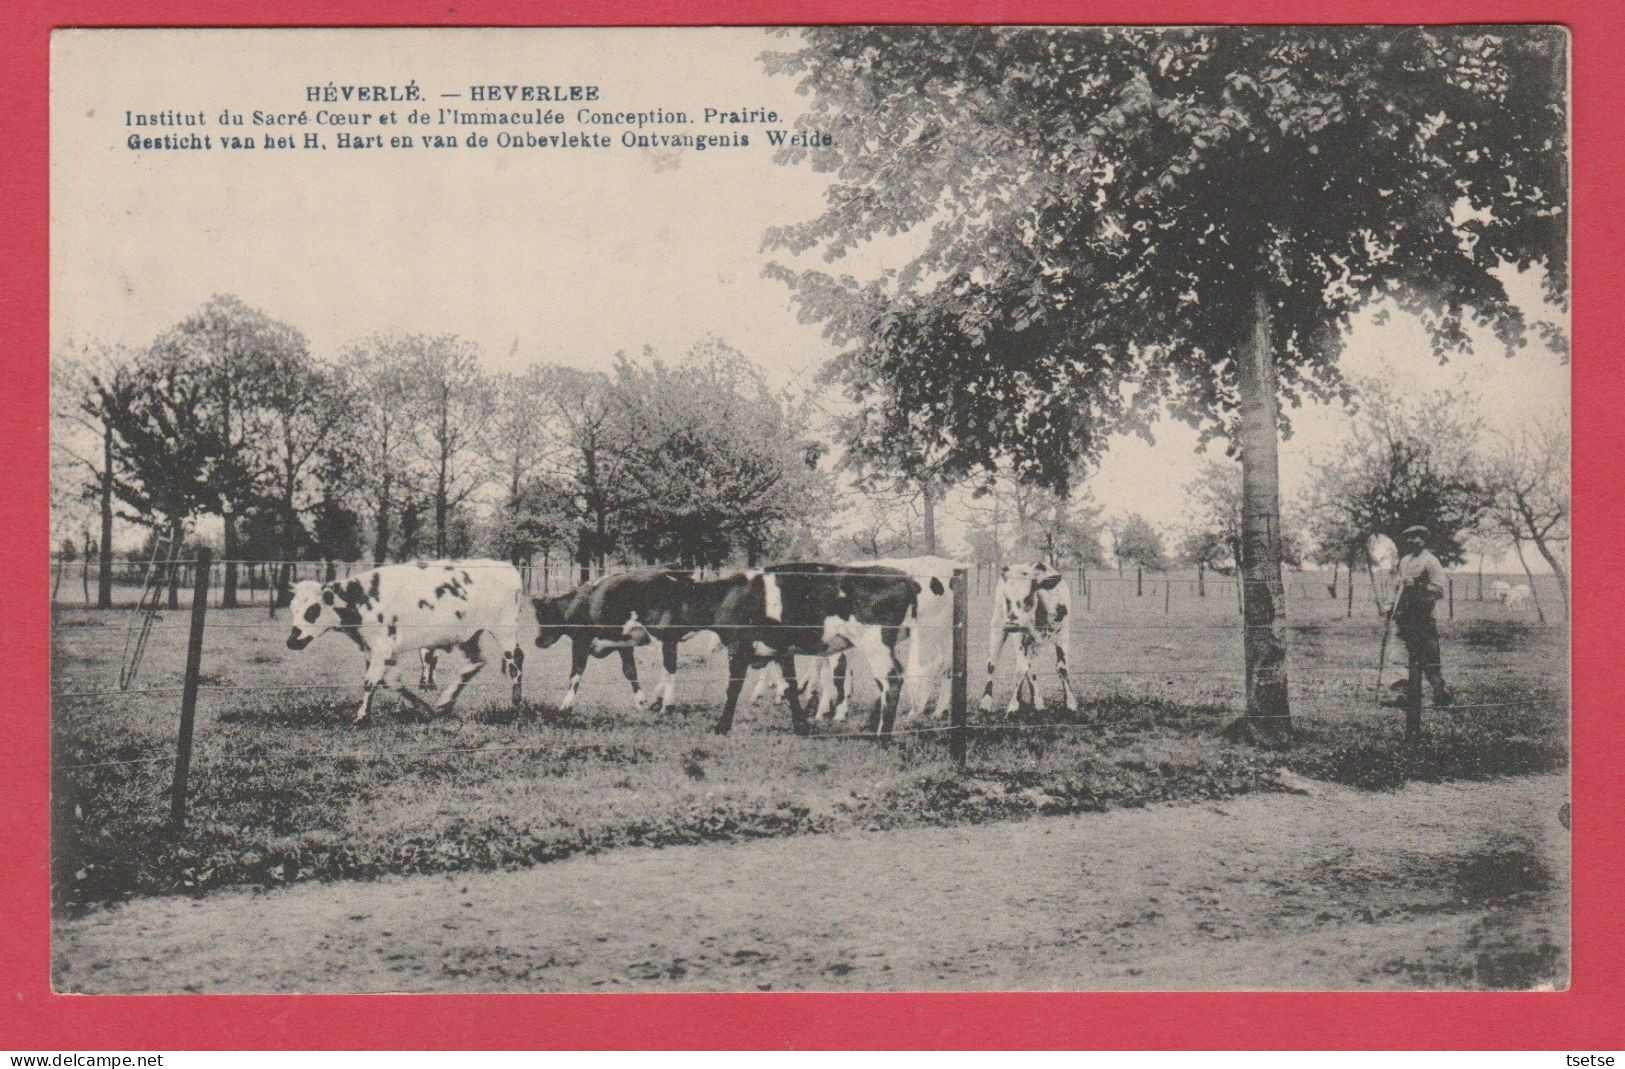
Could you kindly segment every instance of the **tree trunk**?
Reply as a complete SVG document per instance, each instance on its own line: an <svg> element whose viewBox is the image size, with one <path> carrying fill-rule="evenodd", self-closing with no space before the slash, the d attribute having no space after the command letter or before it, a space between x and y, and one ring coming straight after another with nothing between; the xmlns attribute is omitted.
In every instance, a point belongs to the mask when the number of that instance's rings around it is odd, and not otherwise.
<svg viewBox="0 0 1625 1069"><path fill-rule="evenodd" d="M929 556L937 556L938 550L935 516L935 487L929 482L924 482L921 487L923 522L923 535L925 554Z"/></svg>
<svg viewBox="0 0 1625 1069"><path fill-rule="evenodd" d="M392 481L386 477L381 486L376 508L373 553L373 566L380 566L387 562L390 536L390 515L392 504Z"/></svg>
<svg viewBox="0 0 1625 1069"><path fill-rule="evenodd" d="M281 553L284 561L292 561L298 557L297 536L298 523L291 492L286 495L282 504L283 517L281 527ZM292 593L288 575L284 572L275 595L274 604L279 607L291 604Z"/></svg>
<svg viewBox="0 0 1625 1069"><path fill-rule="evenodd" d="M237 520L231 506L227 505L223 510L223 544L224 568L221 607L226 608L237 608L238 568L239 542L236 524Z"/></svg>
<svg viewBox="0 0 1625 1069"><path fill-rule="evenodd" d="M1567 573L1550 548L1545 538L1536 534L1533 539L1538 551L1548 564L1557 580L1558 588L1563 605L1565 618L1569 616L1570 612ZM1531 578L1531 594L1534 592L1533 580Z"/></svg>
<svg viewBox="0 0 1625 1069"><path fill-rule="evenodd" d="M112 608L112 577L113 551L112 547L113 513L112 497L113 493L113 441L111 428L104 431L104 465L102 475L100 499L100 539L98 559L97 608Z"/></svg>
<svg viewBox="0 0 1625 1069"><path fill-rule="evenodd" d="M1528 581L1531 597L1537 613L1537 618L1541 623L1545 623L1545 617L1539 598L1537 586L1532 572L1527 563L1523 549L1523 539L1515 536L1514 543L1518 558L1525 572Z"/></svg>
<svg viewBox="0 0 1625 1069"><path fill-rule="evenodd" d="M177 562L181 556L182 538L182 530L179 522L171 525L168 562L168 607L172 610L178 609L179 569Z"/></svg>
<svg viewBox="0 0 1625 1069"><path fill-rule="evenodd" d="M587 584L591 579L591 564L592 560L589 542L590 534L588 530L584 528L578 534L577 564L578 568L578 583Z"/></svg>
<svg viewBox="0 0 1625 1069"><path fill-rule="evenodd" d="M1352 618L1354 596L1353 571L1355 563L1354 557L1350 557L1346 564L1347 577L1346 588L1346 618Z"/></svg>
<svg viewBox="0 0 1625 1069"><path fill-rule="evenodd" d="M1262 292L1254 295L1252 334L1238 355L1240 439L1243 480L1241 532L1245 671L1246 675L1246 716L1236 731L1252 741L1280 744L1290 736L1284 590L1280 552L1278 446L1278 411L1270 310Z"/></svg>

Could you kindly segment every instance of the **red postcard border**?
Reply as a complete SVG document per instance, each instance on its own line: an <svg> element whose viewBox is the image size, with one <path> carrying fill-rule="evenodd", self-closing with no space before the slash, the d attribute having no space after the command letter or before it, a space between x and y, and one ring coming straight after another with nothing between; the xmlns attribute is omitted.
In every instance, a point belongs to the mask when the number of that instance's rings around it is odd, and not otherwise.
<svg viewBox="0 0 1625 1069"><path fill-rule="evenodd" d="M664 0L546 5L518 0L392 0L343 8L321 0L149 2L15 0L4 18L0 68L0 232L7 252L0 281L0 336L6 340L0 414L0 501L12 518L0 543L0 602L6 606L8 671L17 682L0 707L8 761L0 777L0 924L0 1049L62 1049L1019 1048L1618 1049L1625 1046L1625 819L1625 782L1612 762L1625 756L1615 727L1625 679L1612 642L1611 609L1625 604L1625 569L1608 531L1625 528L1621 496L1625 381L1606 339L1622 336L1625 229L1616 176L1625 166L1620 117L1625 114L1625 6L1609 0L1259 0L1004 0L816 0L804 3L746 0L701 5ZM76 26L649 25L958 22L993 23L1409 23L1421 13L1432 23L1548 22L1566 24L1573 34L1574 496L1573 983L1566 992L1529 994L841 994L60 997L50 992L47 836L48 730L48 60L51 29Z"/></svg>

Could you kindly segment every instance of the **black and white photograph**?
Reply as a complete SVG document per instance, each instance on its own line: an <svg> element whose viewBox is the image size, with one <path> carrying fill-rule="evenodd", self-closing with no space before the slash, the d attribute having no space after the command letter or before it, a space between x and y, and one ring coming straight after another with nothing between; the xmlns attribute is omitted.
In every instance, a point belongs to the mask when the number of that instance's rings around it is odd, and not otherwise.
<svg viewBox="0 0 1625 1069"><path fill-rule="evenodd" d="M50 104L51 982L60 994L878 991L1564 991L1570 983L1570 39L1562 26L873 26L543 29L69 29L52 34Z"/></svg>

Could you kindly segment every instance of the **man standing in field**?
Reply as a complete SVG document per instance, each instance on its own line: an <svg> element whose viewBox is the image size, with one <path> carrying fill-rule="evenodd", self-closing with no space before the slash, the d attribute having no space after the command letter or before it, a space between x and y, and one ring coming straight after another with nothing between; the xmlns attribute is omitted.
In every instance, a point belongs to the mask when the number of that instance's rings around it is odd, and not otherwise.
<svg viewBox="0 0 1625 1069"><path fill-rule="evenodd" d="M1399 588L1393 613L1397 634L1406 647L1410 666L1419 665L1432 689L1434 707L1447 708L1452 704L1452 696L1443 679L1439 635L1434 616L1434 607L1445 595L1446 576L1442 564L1426 545L1429 533L1425 526L1413 525L1403 532L1403 553L1396 566L1399 577ZM1408 675L1391 684L1395 697L1389 704L1402 708L1410 682Z"/></svg>

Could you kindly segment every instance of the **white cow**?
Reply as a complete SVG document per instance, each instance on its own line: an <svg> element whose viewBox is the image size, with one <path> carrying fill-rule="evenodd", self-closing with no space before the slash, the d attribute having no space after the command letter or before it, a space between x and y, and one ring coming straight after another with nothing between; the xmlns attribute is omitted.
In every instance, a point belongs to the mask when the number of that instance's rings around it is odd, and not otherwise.
<svg viewBox="0 0 1625 1069"><path fill-rule="evenodd" d="M446 710L483 664L479 639L486 632L502 644L502 672L517 683L521 676L524 657L518 643L518 624L522 586L517 568L500 561L436 561L382 566L350 578L321 584L311 579L295 584L290 610L292 628L286 646L299 651L324 632L334 629L354 641L367 657L363 699L354 723L367 720L373 695L400 651L419 650L422 662L420 682L432 680L434 652L459 648L468 662L437 699L436 709Z"/></svg>
<svg viewBox="0 0 1625 1069"><path fill-rule="evenodd" d="M1042 645L1054 645L1064 705L1067 711L1076 711L1076 700L1070 684L1067 661L1070 638L1070 589L1061 572L1043 563L1004 566L995 594L989 633L989 649L986 684L978 707L984 713L992 711L995 674L1005 641L1013 634L1019 638L1016 657L1017 679L1006 713L1016 713L1020 708L1024 687L1035 705L1037 697L1032 658Z"/></svg>
<svg viewBox="0 0 1625 1069"><path fill-rule="evenodd" d="M1526 584L1514 585L1504 580L1496 580L1490 587L1491 597L1510 610L1522 607L1531 603L1533 596L1530 586Z"/></svg>
<svg viewBox="0 0 1625 1069"><path fill-rule="evenodd" d="M915 719L932 710L938 718L947 715L949 704L953 610L951 582L956 570L966 567L962 562L936 556L851 561L850 567L884 566L906 573L920 585L920 592L902 627L909 643L901 705L908 710L906 719ZM817 716L845 721L850 707L843 670L849 658L845 652L822 658L812 658L809 672L797 674L806 681L800 690L804 696L818 693ZM776 702L784 699L784 682L772 666L764 668L751 701L760 704L771 686Z"/></svg>

